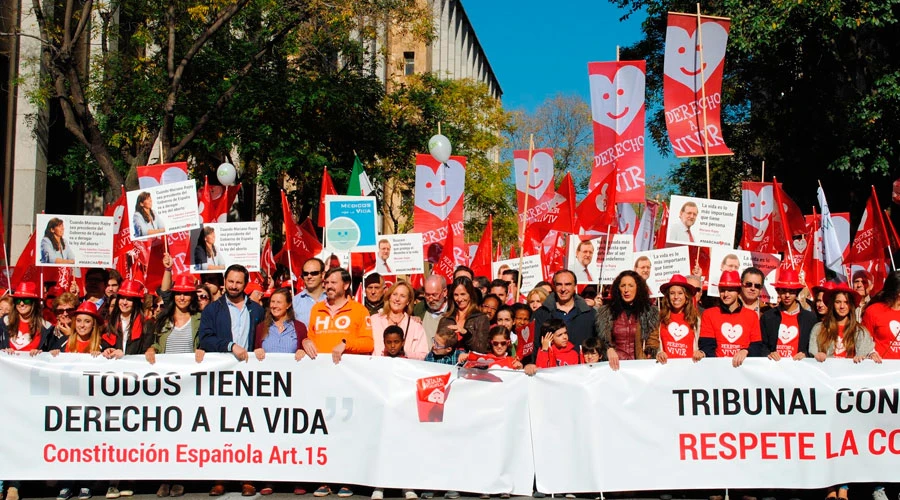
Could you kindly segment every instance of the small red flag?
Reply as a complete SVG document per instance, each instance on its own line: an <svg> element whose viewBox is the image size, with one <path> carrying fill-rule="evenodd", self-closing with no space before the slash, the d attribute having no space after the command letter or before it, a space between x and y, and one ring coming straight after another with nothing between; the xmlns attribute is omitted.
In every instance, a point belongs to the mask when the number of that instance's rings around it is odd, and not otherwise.
<svg viewBox="0 0 900 500"><path fill-rule="evenodd" d="M321 185L321 189L318 219L318 227L325 227L325 218L326 214L325 205L325 199L326 195L338 195L332 180L327 171L327 167L323 168L323 173Z"/></svg>

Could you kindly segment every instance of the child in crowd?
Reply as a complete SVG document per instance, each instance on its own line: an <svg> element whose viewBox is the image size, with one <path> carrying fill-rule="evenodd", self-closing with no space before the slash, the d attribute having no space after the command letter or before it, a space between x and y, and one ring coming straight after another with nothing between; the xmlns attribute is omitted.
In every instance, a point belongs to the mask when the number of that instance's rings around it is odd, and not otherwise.
<svg viewBox="0 0 900 500"><path fill-rule="evenodd" d="M432 350L425 356L425 361L453 365L460 363L465 360L464 356L461 361L459 357L466 354L460 350L456 349L457 343L457 337L455 331L448 329L449 323L443 323L437 330L434 337Z"/></svg>
<svg viewBox="0 0 900 500"><path fill-rule="evenodd" d="M540 368L547 368L560 366L575 365L580 363L579 353L575 350L574 345L568 342L568 333L565 323L561 319L555 318L551 318L544 322L541 328L541 349L537 354L537 360L536 365Z"/></svg>
<svg viewBox="0 0 900 500"><path fill-rule="evenodd" d="M498 309L494 325L503 326L511 330L514 328L514 324L513 311L510 305L503 305Z"/></svg>
<svg viewBox="0 0 900 500"><path fill-rule="evenodd" d="M384 347L384 356L395 358L406 358L404 351L404 342L405 342L403 329L397 325L390 325L385 328L383 333Z"/></svg>
<svg viewBox="0 0 900 500"><path fill-rule="evenodd" d="M596 337L589 337L581 344L581 356L583 364L587 364L598 363L601 358L601 347L599 339Z"/></svg>
<svg viewBox="0 0 900 500"><path fill-rule="evenodd" d="M532 311L526 304L516 303L511 306L513 312L514 326L511 330L517 330L527 325L531 320Z"/></svg>
<svg viewBox="0 0 900 500"><path fill-rule="evenodd" d="M511 331L507 328L499 325L491 328L489 333L492 355L498 359L490 366L499 366L517 369L523 369L522 363L510 355L509 350L511 342Z"/></svg>

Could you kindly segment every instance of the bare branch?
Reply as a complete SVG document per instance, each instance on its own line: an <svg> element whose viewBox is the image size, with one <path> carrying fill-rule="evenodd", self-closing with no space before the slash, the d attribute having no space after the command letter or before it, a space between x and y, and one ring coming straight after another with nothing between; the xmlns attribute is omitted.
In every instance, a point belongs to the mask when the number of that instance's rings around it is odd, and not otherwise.
<svg viewBox="0 0 900 500"><path fill-rule="evenodd" d="M41 37L18 31L14 32L0 32L0 36L17 37L21 37L30 38L39 41L43 44L49 45L50 41Z"/></svg>
<svg viewBox="0 0 900 500"><path fill-rule="evenodd" d="M66 4L64 17L63 34L64 35L63 42L63 51L66 51L71 44L72 40L70 30L72 13L74 9L74 0L66 0Z"/></svg>

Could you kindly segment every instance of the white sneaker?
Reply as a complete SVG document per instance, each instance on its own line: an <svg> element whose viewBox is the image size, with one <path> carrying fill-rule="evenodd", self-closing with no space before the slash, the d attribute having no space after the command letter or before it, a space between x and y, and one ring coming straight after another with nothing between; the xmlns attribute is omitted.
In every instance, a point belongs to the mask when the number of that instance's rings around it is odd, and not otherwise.
<svg viewBox="0 0 900 500"><path fill-rule="evenodd" d="M873 500L887 500L887 497L885 491L883 487L877 487L873 492L872 494Z"/></svg>
<svg viewBox="0 0 900 500"><path fill-rule="evenodd" d="M105 496L108 499L116 499L120 497L121 495L120 491L114 486L109 486L109 487Z"/></svg>
<svg viewBox="0 0 900 500"><path fill-rule="evenodd" d="M383 500L384 496L384 492L383 488L375 488L371 496L371 500Z"/></svg>
<svg viewBox="0 0 900 500"><path fill-rule="evenodd" d="M122 497L130 497L134 495L134 494L133 490L127 489L123 489L119 491L119 492Z"/></svg>
<svg viewBox="0 0 900 500"><path fill-rule="evenodd" d="M413 490L409 489L404 489L403 492L404 498L407 500L416 500L418 497L417 493Z"/></svg>

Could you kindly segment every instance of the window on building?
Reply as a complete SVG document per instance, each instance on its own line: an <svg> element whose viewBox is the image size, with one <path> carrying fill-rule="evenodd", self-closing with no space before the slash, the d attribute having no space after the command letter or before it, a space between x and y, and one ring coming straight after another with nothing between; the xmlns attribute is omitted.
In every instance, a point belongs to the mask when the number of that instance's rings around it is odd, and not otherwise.
<svg viewBox="0 0 900 500"><path fill-rule="evenodd" d="M404 73L406 75L411 75L415 73L415 52L404 52L404 58L405 62Z"/></svg>

